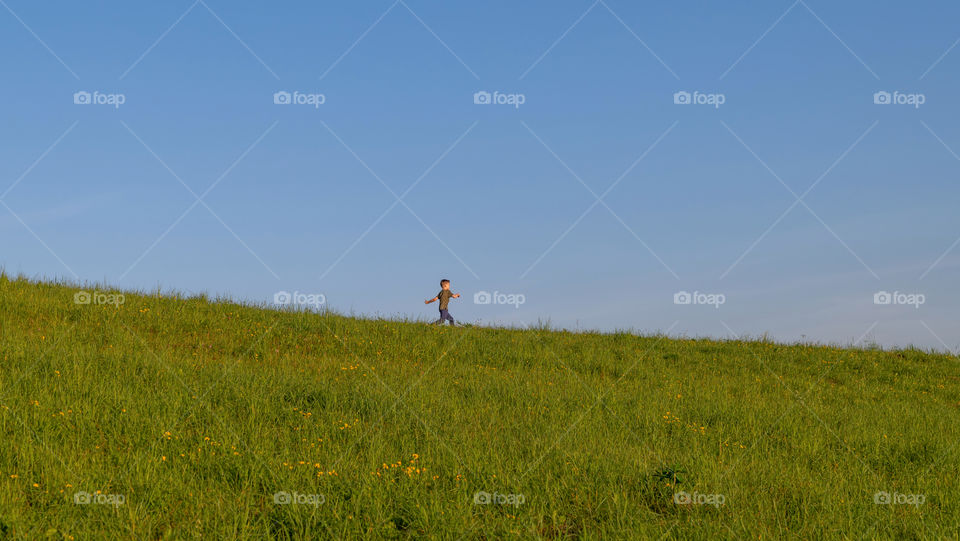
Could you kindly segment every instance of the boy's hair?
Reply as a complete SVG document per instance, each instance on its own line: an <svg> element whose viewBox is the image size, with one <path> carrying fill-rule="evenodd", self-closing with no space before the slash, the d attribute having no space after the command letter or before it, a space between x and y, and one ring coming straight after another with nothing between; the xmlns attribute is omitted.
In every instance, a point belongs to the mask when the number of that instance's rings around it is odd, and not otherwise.
<svg viewBox="0 0 960 541"><path fill-rule="evenodd" d="M448 279L442 279L440 282L441 286L446 283L448 284L451 281Z"/></svg>

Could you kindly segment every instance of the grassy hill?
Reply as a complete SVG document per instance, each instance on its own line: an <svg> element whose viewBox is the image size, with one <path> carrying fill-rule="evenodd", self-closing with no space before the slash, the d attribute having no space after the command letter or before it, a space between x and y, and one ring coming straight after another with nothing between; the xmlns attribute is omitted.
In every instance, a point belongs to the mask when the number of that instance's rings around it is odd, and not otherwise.
<svg viewBox="0 0 960 541"><path fill-rule="evenodd" d="M469 327L459 328L274 310L195 298L125 292L122 299L108 291L54 284L2 276L0 282L0 537L33 539L142 538L464 538L705 539L957 537L960 526L960 364L956 357L912 350L884 351L758 342L675 339L665 337Z"/></svg>

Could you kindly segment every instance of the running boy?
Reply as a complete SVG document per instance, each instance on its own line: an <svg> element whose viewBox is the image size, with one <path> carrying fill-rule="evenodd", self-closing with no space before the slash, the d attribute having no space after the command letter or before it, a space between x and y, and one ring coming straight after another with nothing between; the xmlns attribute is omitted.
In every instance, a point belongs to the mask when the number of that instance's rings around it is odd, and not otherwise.
<svg viewBox="0 0 960 541"><path fill-rule="evenodd" d="M432 299L425 300L425 304L429 304L435 301L439 300L440 304L439 305L440 319L435 324L443 324L444 321L449 321L450 325L455 325L454 317L453 319L448 312L448 303L451 298L459 298L461 294L455 294L450 291L450 281L447 279L442 279L440 283L441 285L441 291Z"/></svg>

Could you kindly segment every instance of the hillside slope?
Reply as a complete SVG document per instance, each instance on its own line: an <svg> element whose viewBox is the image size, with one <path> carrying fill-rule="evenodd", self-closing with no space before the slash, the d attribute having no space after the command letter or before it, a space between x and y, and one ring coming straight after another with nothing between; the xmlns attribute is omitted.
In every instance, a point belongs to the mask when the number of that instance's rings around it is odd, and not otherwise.
<svg viewBox="0 0 960 541"><path fill-rule="evenodd" d="M0 276L0 532L3 537L73 539L108 537L320 538L423 536L439 538L833 538L954 538L960 528L958 466L960 462L960 366L956 357L912 351L878 351L755 342L670 339L664 337L504 329L436 327L419 323L353 319L331 314L285 312L212 301L130 293L75 298L80 288Z"/></svg>

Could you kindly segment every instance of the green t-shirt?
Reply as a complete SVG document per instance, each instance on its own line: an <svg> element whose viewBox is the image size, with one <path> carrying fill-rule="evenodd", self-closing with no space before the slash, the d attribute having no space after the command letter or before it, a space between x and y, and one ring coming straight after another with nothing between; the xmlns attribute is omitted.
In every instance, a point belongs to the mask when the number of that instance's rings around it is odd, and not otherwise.
<svg viewBox="0 0 960 541"><path fill-rule="evenodd" d="M441 290L437 297L440 303L439 308L440 310L444 310L448 309L448 305L449 301L453 294L453 292L449 290Z"/></svg>

